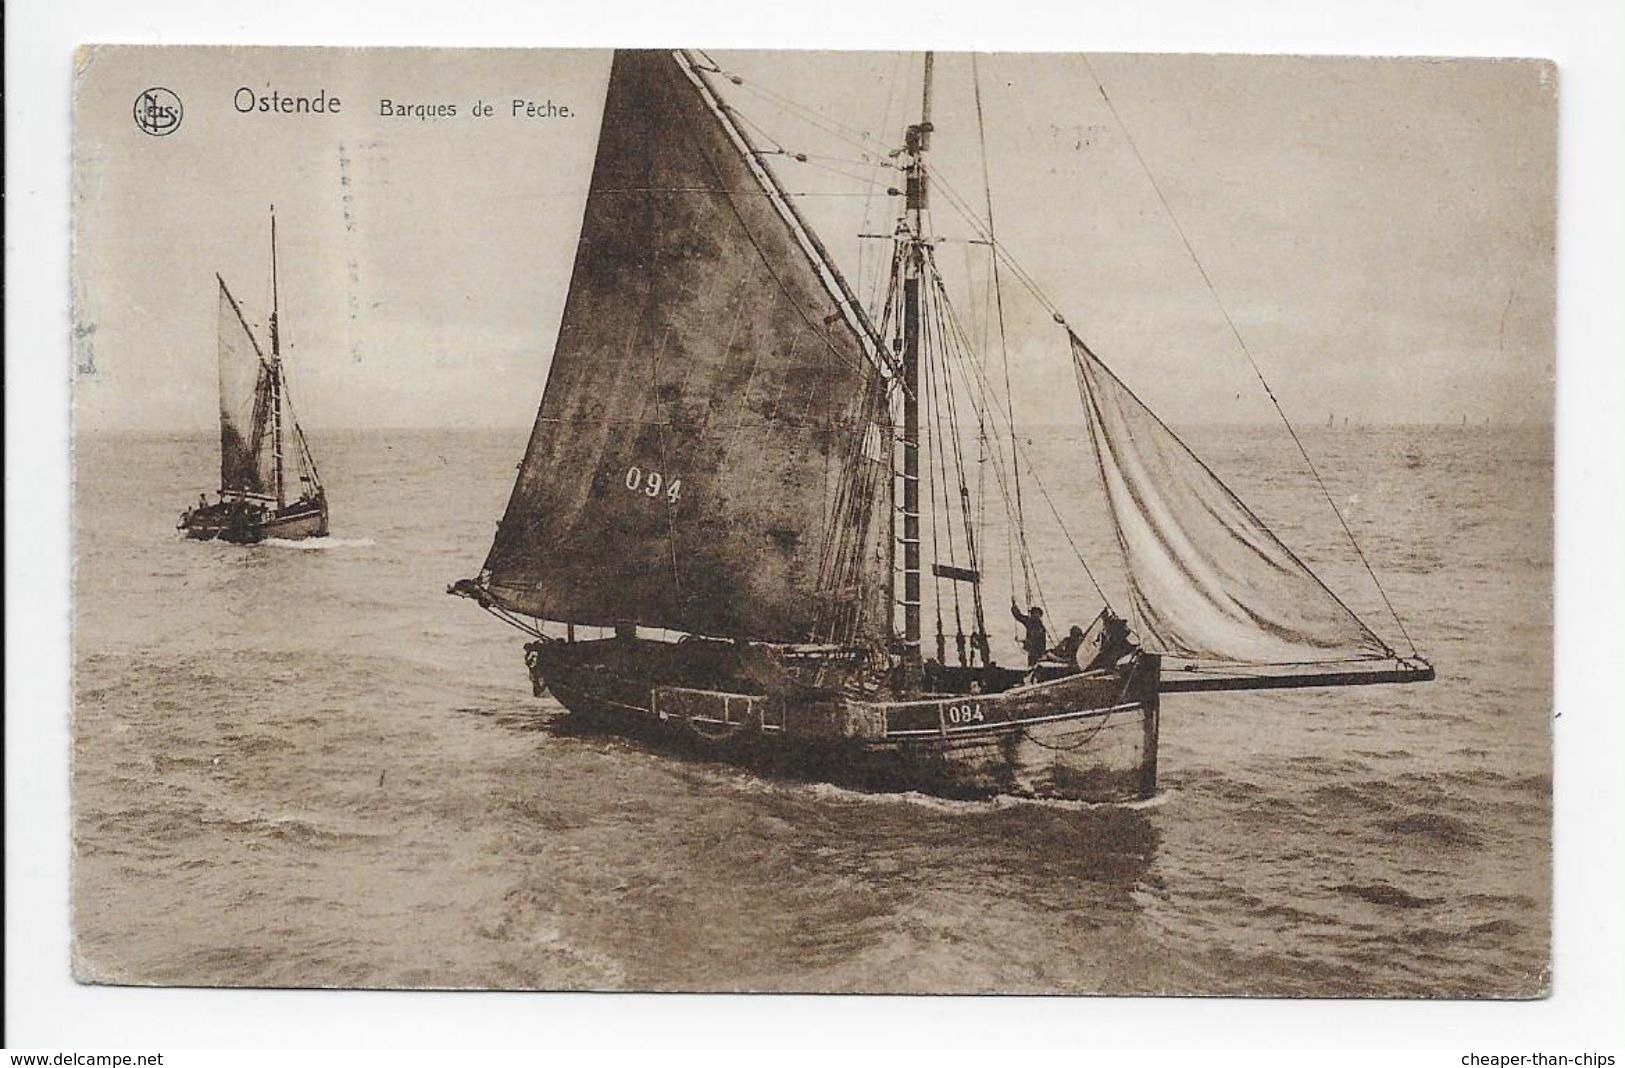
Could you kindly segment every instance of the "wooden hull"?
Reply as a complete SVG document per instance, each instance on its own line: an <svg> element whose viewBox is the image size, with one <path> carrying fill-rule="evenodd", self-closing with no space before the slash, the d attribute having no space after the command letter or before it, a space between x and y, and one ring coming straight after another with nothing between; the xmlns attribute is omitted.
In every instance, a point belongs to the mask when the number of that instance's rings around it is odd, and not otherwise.
<svg viewBox="0 0 1625 1068"><path fill-rule="evenodd" d="M908 700L863 699L809 688L771 693L697 686L663 672L629 671L611 655L599 656L589 647L608 643L548 644L535 650L533 673L583 726L640 736L689 750L793 775L875 790L919 791L948 797L985 797L997 794L1103 802L1141 799L1156 793L1159 658L1145 654L1118 670L1074 675L994 693L931 694Z"/></svg>
<svg viewBox="0 0 1625 1068"><path fill-rule="evenodd" d="M178 526L189 538L196 540L220 540L241 544L252 544L271 538L293 540L326 536L328 532L328 513L325 496L311 500L302 500L278 510L238 501L232 501L190 510L183 515Z"/></svg>
<svg viewBox="0 0 1625 1068"><path fill-rule="evenodd" d="M281 513L268 519L259 526L260 538L278 538L291 540L326 536L328 532L328 514L324 499L317 507L298 510L292 506Z"/></svg>

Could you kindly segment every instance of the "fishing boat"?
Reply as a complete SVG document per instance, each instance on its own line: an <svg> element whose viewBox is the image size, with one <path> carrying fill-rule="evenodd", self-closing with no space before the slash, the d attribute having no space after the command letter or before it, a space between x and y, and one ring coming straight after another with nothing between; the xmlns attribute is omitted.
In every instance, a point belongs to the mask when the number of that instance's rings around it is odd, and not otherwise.
<svg viewBox="0 0 1625 1068"><path fill-rule="evenodd" d="M204 495L181 515L177 526L189 539L252 543L270 538L301 539L328 535L328 505L314 459L293 410L279 332L276 251L276 222L273 210L271 222L272 310L268 320L268 356L222 277L218 273L218 341L221 443L221 475L217 498L212 502ZM291 496L286 457L291 445L297 492Z"/></svg>
<svg viewBox="0 0 1625 1068"><path fill-rule="evenodd" d="M884 161L902 176L884 293L870 308L860 301L772 165L795 152L761 143L722 92L744 80L701 52L623 51L615 54L571 282L538 414L507 506L480 572L447 587L530 636L524 652L535 696L549 692L580 723L871 789L1123 801L1155 794L1162 694L1180 692L1421 682L1434 670L1413 648L1403 655L1359 619L1096 355L994 235L991 210L965 213L998 271L1023 279L1051 313L1081 400L1080 432L1103 490L1129 590L1125 606L1109 602L1082 552L1075 554L1100 600L1051 614L1090 622L1050 648L1041 593L1010 600L1025 646L1024 662L997 662L986 607L988 520L973 501L968 472L989 467L1003 507L1002 539L1029 592L1038 584L1022 494L1041 487L991 354L978 348L950 302L930 223L933 56L924 56L920 113ZM924 635L925 606L935 605L934 642Z"/></svg>

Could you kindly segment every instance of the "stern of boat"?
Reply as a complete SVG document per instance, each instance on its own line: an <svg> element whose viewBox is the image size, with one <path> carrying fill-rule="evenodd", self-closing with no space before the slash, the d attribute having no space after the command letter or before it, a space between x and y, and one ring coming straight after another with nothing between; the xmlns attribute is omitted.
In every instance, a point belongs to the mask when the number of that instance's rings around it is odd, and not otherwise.
<svg viewBox="0 0 1625 1068"><path fill-rule="evenodd" d="M259 538L276 538L290 540L324 537L328 535L328 509L324 493L311 498L303 499L268 517L259 524L257 533Z"/></svg>

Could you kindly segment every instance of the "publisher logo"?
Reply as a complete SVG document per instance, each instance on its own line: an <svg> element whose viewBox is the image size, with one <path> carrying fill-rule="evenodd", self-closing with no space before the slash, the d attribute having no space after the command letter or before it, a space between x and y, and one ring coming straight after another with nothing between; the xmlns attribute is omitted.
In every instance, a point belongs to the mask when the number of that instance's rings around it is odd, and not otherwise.
<svg viewBox="0 0 1625 1068"><path fill-rule="evenodd" d="M179 97L168 88L154 87L145 90L136 97L133 107L133 116L137 127L145 133L154 136L166 136L178 129L184 113Z"/></svg>

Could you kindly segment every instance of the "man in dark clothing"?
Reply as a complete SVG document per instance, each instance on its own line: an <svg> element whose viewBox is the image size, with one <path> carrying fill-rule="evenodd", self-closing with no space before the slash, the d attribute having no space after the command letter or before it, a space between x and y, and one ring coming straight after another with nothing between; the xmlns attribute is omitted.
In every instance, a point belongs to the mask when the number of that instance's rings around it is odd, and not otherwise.
<svg viewBox="0 0 1625 1068"><path fill-rule="evenodd" d="M1021 612L1016 602L1012 601L1011 606L1012 615L1025 629L1022 646L1027 655L1029 667L1035 665L1044 658L1047 651L1047 635L1041 607L1033 606L1028 614Z"/></svg>
<svg viewBox="0 0 1625 1068"><path fill-rule="evenodd" d="M546 681L539 668L540 654L546 641L540 640L525 644L525 660L533 687L533 696L542 697L546 692Z"/></svg>
<svg viewBox="0 0 1625 1068"><path fill-rule="evenodd" d="M1051 658L1069 666L1075 670L1079 670L1078 653L1085 640L1085 633L1081 627L1075 625L1070 628L1069 635L1050 651Z"/></svg>
<svg viewBox="0 0 1625 1068"><path fill-rule="evenodd" d="M1106 609L1101 616L1101 631L1098 637L1096 653L1084 670L1113 667L1124 656L1136 649L1127 621Z"/></svg>

